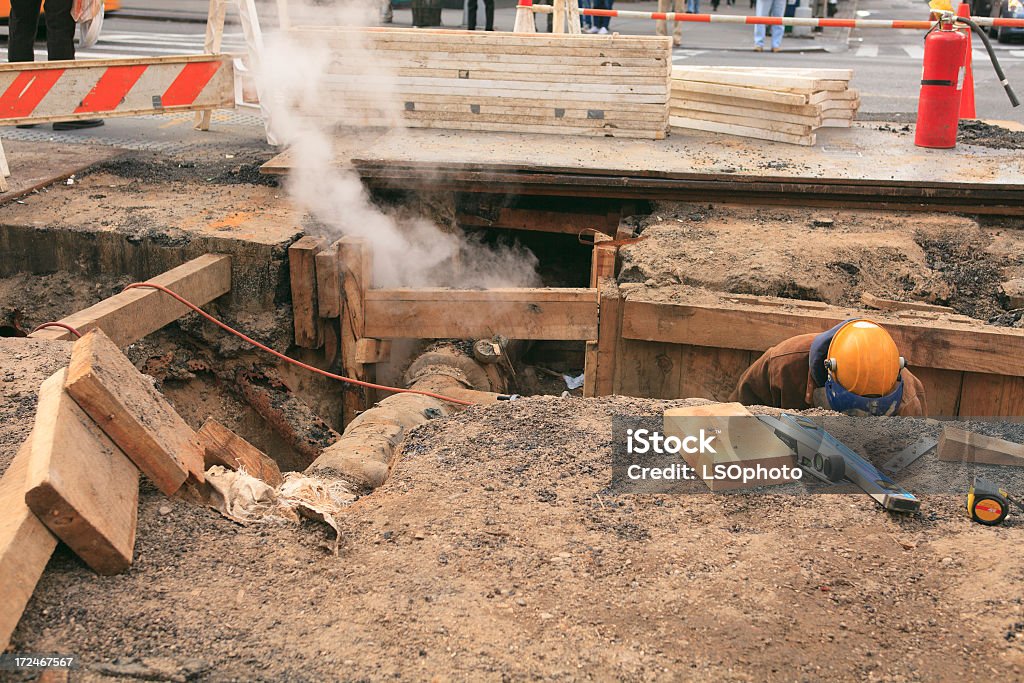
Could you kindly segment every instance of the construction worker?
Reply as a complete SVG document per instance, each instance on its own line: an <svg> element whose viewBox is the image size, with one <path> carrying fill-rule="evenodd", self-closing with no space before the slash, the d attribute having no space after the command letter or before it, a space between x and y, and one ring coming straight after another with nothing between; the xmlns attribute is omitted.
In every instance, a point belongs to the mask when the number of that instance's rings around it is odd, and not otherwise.
<svg viewBox="0 0 1024 683"><path fill-rule="evenodd" d="M730 399L748 405L761 405L789 409L825 408L850 415L886 415L923 416L927 411L925 392L922 383L908 370L893 339L880 325L866 319L850 319L823 333L798 335L770 348L742 375Z"/></svg>

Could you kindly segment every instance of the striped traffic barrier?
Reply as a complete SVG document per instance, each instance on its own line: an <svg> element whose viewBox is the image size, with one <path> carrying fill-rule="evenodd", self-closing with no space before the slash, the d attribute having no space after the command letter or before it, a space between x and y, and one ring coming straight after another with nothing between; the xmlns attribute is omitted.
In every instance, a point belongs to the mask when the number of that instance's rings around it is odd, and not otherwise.
<svg viewBox="0 0 1024 683"><path fill-rule="evenodd" d="M649 12L629 10L605 10L580 8L579 14L594 17L627 18L662 20L692 23L724 23L733 24L829 27L871 29L909 29L930 30L936 23L929 20L850 19L836 18L812 18L703 14L694 14L671 12ZM990 26L1024 28L1024 19L1018 19L983 17L972 17L973 21L980 26ZM533 4L532 0L521 0L516 9L546 14L555 12L552 5Z"/></svg>
<svg viewBox="0 0 1024 683"><path fill-rule="evenodd" d="M227 54L117 59L0 64L0 125L16 125L79 120L99 117L132 116L235 107L233 58Z"/></svg>

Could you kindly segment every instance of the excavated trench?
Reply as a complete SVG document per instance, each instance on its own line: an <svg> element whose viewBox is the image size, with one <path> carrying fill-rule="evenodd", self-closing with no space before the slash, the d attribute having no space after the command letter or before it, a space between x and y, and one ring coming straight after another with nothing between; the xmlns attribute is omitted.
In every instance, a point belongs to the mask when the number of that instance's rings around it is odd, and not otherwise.
<svg viewBox="0 0 1024 683"><path fill-rule="evenodd" d="M447 230L464 229L477 245L514 247L534 254L545 287L589 286L593 233L634 240L620 246L618 284L644 288L662 300L708 292L764 295L858 307L864 292L891 300L938 305L995 325L1023 327L1019 298L1007 297L1000 284L1024 277L1024 226L1020 219L977 219L955 215L674 203L648 205L490 195L391 193L376 194L376 205L398 215L425 215ZM33 220L20 220L17 211L0 226L0 244L10 256L0 268L0 336L20 336L42 322L56 320L114 294L130 282L152 276L206 250L227 253L233 258L233 289L210 309L266 345L313 364L326 363L322 354L292 346L286 248L298 233L251 224L262 216L279 219L289 211L274 182L245 171L256 166L244 162L231 172L202 169L219 195L232 204L230 212L207 203L202 215L207 224L182 230L145 221L181 195L160 188L187 181L196 168L164 167L151 160L130 159L107 163L79 180L80 191L74 198L61 188L32 197ZM196 430L211 415L273 457L284 470L304 470L343 432L342 389L337 383L273 361L191 314L127 348L130 359L154 381ZM584 343L548 341L522 345L506 375L484 390L525 395L581 395L582 388L568 388L584 371ZM396 344L390 362L378 365L378 381L401 386L412 360L430 349L427 342L409 340ZM83 229L67 215L83 201L109 212L100 229ZM126 193L116 205L101 187ZM198 223L186 215L183 225Z"/></svg>

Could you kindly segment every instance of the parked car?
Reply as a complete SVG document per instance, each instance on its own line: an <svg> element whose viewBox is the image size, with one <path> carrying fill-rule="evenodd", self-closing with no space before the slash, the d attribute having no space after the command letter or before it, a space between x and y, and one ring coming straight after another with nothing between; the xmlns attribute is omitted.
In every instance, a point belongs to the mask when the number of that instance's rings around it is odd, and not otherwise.
<svg viewBox="0 0 1024 683"><path fill-rule="evenodd" d="M991 9L990 16L1000 18L1024 19L1024 2L1021 0L996 0ZM1024 36L1024 28L1014 27L991 27L988 32L992 37L997 38L999 43L1008 43L1012 38L1017 37Z"/></svg>

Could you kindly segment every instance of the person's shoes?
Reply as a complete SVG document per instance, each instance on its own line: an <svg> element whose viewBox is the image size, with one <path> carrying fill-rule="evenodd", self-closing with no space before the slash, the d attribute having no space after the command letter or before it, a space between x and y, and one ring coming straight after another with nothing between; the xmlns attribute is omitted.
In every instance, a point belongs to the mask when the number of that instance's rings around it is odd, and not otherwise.
<svg viewBox="0 0 1024 683"><path fill-rule="evenodd" d="M755 52L763 52L764 49L763 46L755 46L754 49Z"/></svg>
<svg viewBox="0 0 1024 683"><path fill-rule="evenodd" d="M597 27L591 26L586 29L587 34L596 34L600 31Z"/></svg>
<svg viewBox="0 0 1024 683"><path fill-rule="evenodd" d="M85 120L79 120L53 123L53 129L56 131L66 131L98 127L105 125L103 119L87 119Z"/></svg>
<svg viewBox="0 0 1024 683"><path fill-rule="evenodd" d="M30 129L35 128L39 125L37 124L21 124L16 126L17 129Z"/></svg>
<svg viewBox="0 0 1024 683"><path fill-rule="evenodd" d="M681 47L682 42L680 38L677 37L673 39L673 46L676 47Z"/></svg>
<svg viewBox="0 0 1024 683"><path fill-rule="evenodd" d="M608 29L604 27L602 27L596 32L599 34L604 35L609 33Z"/></svg>
<svg viewBox="0 0 1024 683"><path fill-rule="evenodd" d="M774 53L778 53L781 52L781 48L777 47L774 47L770 50Z"/></svg>

